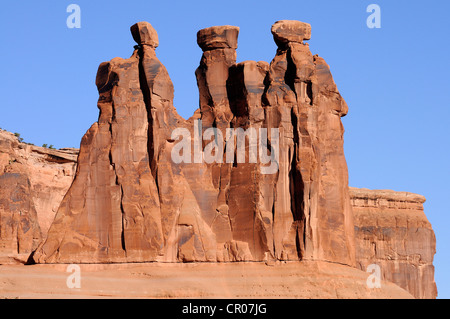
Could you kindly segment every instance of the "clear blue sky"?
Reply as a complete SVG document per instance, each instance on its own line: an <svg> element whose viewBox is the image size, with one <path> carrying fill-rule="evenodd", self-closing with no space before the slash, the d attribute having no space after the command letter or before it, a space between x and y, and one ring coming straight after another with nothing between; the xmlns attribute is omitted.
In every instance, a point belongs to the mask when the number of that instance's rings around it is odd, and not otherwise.
<svg viewBox="0 0 450 319"><path fill-rule="evenodd" d="M323 57L331 67L334 78L349 107L349 114L343 120L346 129L345 147L351 186L414 192L426 196L425 211L437 235L437 253L435 257L436 279L440 298L450 298L450 231L449 202L450 158L449 139L450 63L449 24L450 0L411 1L400 0L258 1L150 1L146 0L110 1L63 0L53 1L22 1L2 1L0 13L0 30L2 71L0 75L0 127L12 132L18 132L27 141L37 145L52 144L56 147L78 147L82 136L98 116L95 76L99 64L117 56L127 58L132 54L134 42L128 29L137 21L149 21L159 33L160 46L157 50L158 57L167 68L175 87L175 105L182 116L189 117L198 106L198 93L194 73L202 54L196 43L196 32L203 27L228 24L241 27L237 61L252 60L272 61L276 48L269 29L276 20L293 19L310 23L312 27L311 51ZM81 29L70 29L66 27L67 7L72 2L81 7ZM376 2L381 8L381 29L368 29L366 6Z"/></svg>

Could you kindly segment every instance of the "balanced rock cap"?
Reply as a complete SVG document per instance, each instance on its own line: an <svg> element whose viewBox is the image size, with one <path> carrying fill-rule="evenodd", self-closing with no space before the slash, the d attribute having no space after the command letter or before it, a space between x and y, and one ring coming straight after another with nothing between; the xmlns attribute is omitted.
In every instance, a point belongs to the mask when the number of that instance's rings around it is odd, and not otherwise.
<svg viewBox="0 0 450 319"><path fill-rule="evenodd" d="M304 40L311 40L311 26L310 24L294 20L282 20L275 22L272 26L271 31L274 37L275 42L278 46L282 46L290 42L303 43Z"/></svg>
<svg viewBox="0 0 450 319"><path fill-rule="evenodd" d="M139 22L130 27L130 29L134 40L140 45L146 45L150 46L154 48L157 48L159 44L158 35L156 31L149 22Z"/></svg>
<svg viewBox="0 0 450 319"><path fill-rule="evenodd" d="M197 42L201 49L204 51L216 49L227 48L237 49L237 40L239 32L239 27L226 25L224 26L215 26L203 29L197 32Z"/></svg>

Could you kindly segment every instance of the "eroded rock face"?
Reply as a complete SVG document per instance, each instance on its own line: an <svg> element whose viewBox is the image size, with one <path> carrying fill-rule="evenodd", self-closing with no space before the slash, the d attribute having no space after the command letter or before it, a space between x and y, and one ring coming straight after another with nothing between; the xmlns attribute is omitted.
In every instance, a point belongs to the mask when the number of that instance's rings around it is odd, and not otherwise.
<svg viewBox="0 0 450 319"><path fill-rule="evenodd" d="M416 298L436 298L437 294L436 284L434 280L434 267L432 263L436 250L436 242L433 230L423 211L423 204L426 200L423 196L411 193L350 188L350 192L354 214L355 224L356 250L357 267L365 271L370 264L380 265L382 278L395 283L409 292Z"/></svg>
<svg viewBox="0 0 450 319"><path fill-rule="evenodd" d="M35 250L40 242L45 238L61 201L72 182L76 166L77 150L71 149L55 150L21 143L16 136L0 129L0 263L11 262L14 258L26 261L31 252Z"/></svg>

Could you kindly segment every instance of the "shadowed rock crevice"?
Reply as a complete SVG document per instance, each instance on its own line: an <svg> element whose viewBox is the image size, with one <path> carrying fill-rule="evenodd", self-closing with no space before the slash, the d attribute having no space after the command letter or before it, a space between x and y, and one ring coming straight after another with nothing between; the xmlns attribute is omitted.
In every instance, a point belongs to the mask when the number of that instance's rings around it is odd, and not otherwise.
<svg viewBox="0 0 450 319"><path fill-rule="evenodd" d="M294 223L293 223L296 233L296 246L299 259L302 259L305 252L305 223L304 186L302 177L297 165L296 159L298 155L299 136L298 132L295 128L293 131L294 135L294 154L292 158L290 174L290 181L291 210L293 214ZM297 116L292 109L291 117L292 119L292 124L294 128L298 127L298 123Z"/></svg>
<svg viewBox="0 0 450 319"><path fill-rule="evenodd" d="M148 118L148 145L147 143L148 149L149 159L153 160L149 161L150 169L154 178L156 178L156 161L154 160L155 156L154 152L153 129L153 119L151 109L150 89L147 82L145 75L143 64L143 48L139 47L138 51L139 61L139 77L140 89L143 95L144 102L147 110Z"/></svg>

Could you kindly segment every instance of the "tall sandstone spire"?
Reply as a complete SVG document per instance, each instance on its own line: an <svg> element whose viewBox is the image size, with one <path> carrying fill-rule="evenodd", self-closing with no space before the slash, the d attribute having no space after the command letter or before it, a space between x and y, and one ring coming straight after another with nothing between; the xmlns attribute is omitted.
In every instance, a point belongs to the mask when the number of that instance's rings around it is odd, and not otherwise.
<svg viewBox="0 0 450 319"><path fill-rule="evenodd" d="M249 61L235 63L239 28L232 26L218 26L200 30L197 35L197 41L204 54L195 73L199 89L199 109L186 121L178 115L173 105L174 88L167 71L157 58L155 50L159 44L157 33L148 22L139 22L131 27L132 36L138 44L130 59L116 58L100 65L97 75L100 116L82 139L75 180L63 200L47 236L32 256L37 263L82 263L163 261L168 262L210 261L321 260L355 266L354 226L348 187L348 175L343 146L343 128L340 117L347 115L347 107L333 80L328 66L322 58L312 55L305 41L311 38L311 25L296 21L278 21L271 28L278 49L272 63ZM236 143L231 143L226 129L277 131L279 136L269 136L263 150L274 159L277 169L269 174L262 173L266 164L259 159L250 161L250 135L246 136L245 160L231 163L225 160L227 151L237 158L239 154ZM187 130L194 149L200 147L200 158L213 141L223 156L222 160L211 162L194 159L181 163L173 160L173 151L179 141L172 135L178 128ZM195 139L211 128L221 132L197 145Z"/></svg>

